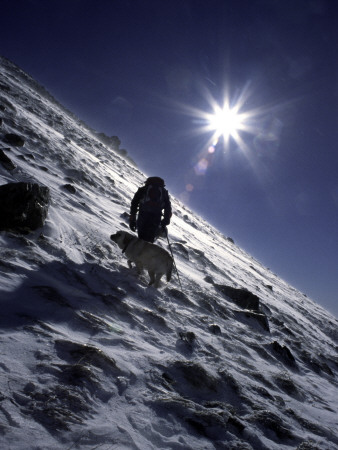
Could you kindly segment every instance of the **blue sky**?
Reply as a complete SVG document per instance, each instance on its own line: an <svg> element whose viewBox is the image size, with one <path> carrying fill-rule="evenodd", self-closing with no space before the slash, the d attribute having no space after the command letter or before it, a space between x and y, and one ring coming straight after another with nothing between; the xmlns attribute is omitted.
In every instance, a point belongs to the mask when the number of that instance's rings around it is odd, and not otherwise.
<svg viewBox="0 0 338 450"><path fill-rule="evenodd" d="M45 86L58 100L95 129L120 138L122 145L147 174L163 176L171 193L183 199L192 208L281 277L337 315L338 265L338 176L337 128L338 112L338 64L335 51L338 43L338 14L330 0L274 1L270 0L236 1L162 0L100 0L36 1L1 0L0 53L14 62ZM212 132L200 132L204 123L197 111L211 112L210 98L222 105L226 93L232 105L244 95L241 113L252 112L249 131L240 131L241 144L232 139L225 146L221 140L209 151Z"/></svg>

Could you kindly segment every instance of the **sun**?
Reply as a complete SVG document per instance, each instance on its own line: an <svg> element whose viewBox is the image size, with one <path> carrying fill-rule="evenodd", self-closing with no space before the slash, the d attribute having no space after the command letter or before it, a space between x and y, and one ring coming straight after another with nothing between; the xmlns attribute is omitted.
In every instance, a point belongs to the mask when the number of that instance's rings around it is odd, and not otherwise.
<svg viewBox="0 0 338 450"><path fill-rule="evenodd" d="M213 113L206 113L206 119L208 123L210 130L214 132L213 140L218 140L222 136L225 142L229 141L230 137L237 138L239 130L243 129L245 124L245 115L240 113L239 112L237 107L231 108L228 104L224 104L222 108L217 104Z"/></svg>
<svg viewBox="0 0 338 450"><path fill-rule="evenodd" d="M192 158L192 166L186 176L187 183L185 187L185 191L180 194L183 201L188 201L195 189L203 189L205 176L211 173L210 169L215 166L218 170L237 154L246 159L257 177L260 178L260 169L255 156L256 143L267 140L266 130L270 121L271 111L271 106L254 106L258 97L256 92L251 89L251 83L247 82L244 86L233 91L228 83L217 99L205 85L199 85L200 95L195 101L199 103L199 107L186 104L176 104L182 113L190 117L193 125L187 129L188 135L198 139L198 149ZM213 82L213 90L216 91L216 86ZM278 141L278 136L276 135L273 139ZM272 139L269 134L269 142Z"/></svg>
<svg viewBox="0 0 338 450"><path fill-rule="evenodd" d="M257 109L248 109L249 99L250 95L249 84L235 94L230 97L229 91L225 92L222 102L218 102L211 94L208 90L204 89L204 96L209 106L209 111L192 108L186 108L187 112L198 120L198 126L195 130L195 134L209 134L209 140L207 145L215 145L221 142L227 149L233 140L238 148L243 150L246 148L245 139L245 135L257 133L257 121L262 112Z"/></svg>

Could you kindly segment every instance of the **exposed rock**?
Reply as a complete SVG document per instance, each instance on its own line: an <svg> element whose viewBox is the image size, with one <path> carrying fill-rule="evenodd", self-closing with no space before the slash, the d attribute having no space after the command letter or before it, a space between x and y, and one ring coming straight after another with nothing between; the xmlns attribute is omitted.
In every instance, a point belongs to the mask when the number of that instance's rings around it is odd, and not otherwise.
<svg viewBox="0 0 338 450"><path fill-rule="evenodd" d="M272 348L275 354L278 354L281 358L283 362L290 366L296 366L296 362L294 357L288 347L284 346L283 346L276 341L274 341L271 345Z"/></svg>
<svg viewBox="0 0 338 450"><path fill-rule="evenodd" d="M196 399L205 398L209 400L217 399L217 393L220 388L220 378L215 376L201 365L192 361L180 361L178 360L171 363L166 370L166 375L170 377L174 381L176 390L179 394L183 394L187 398Z"/></svg>
<svg viewBox="0 0 338 450"><path fill-rule="evenodd" d="M234 301L237 305L243 309L248 309L253 311L260 312L259 306L260 306L259 302L259 298L254 294L247 290L242 288L236 288L224 285L214 284L215 288L229 298Z"/></svg>
<svg viewBox="0 0 338 450"><path fill-rule="evenodd" d="M213 278L209 275L207 275L204 279L204 281L208 282L206 283L214 284L214 282Z"/></svg>
<svg viewBox="0 0 338 450"><path fill-rule="evenodd" d="M280 373L273 376L273 379L276 385L283 391L289 395L300 400L304 400L304 396L295 383L292 379L287 371L284 371Z"/></svg>
<svg viewBox="0 0 338 450"><path fill-rule="evenodd" d="M129 222L129 218L130 216L127 212L123 212L120 216L123 220L124 219Z"/></svg>
<svg viewBox="0 0 338 450"><path fill-rule="evenodd" d="M66 184L62 186L64 189L73 194L77 193L76 192L76 188L71 184Z"/></svg>
<svg viewBox="0 0 338 450"><path fill-rule="evenodd" d="M106 145L107 145L115 150L119 150L119 147L121 143L121 140L116 136L112 136L110 137L101 132L102 133L96 133L97 138L103 143Z"/></svg>
<svg viewBox="0 0 338 450"><path fill-rule="evenodd" d="M261 312L257 312L249 310L243 310L245 311L240 311L235 314L236 318L239 320L243 320L243 318L246 322L248 320L246 319L253 320L259 324L264 330L270 332L270 329L268 320L265 314Z"/></svg>
<svg viewBox="0 0 338 450"><path fill-rule="evenodd" d="M209 327L209 331L214 334L216 335L220 335L221 333L221 327L220 329L219 325L215 324L210 324Z"/></svg>
<svg viewBox="0 0 338 450"><path fill-rule="evenodd" d="M250 312L251 317L253 317L266 331L270 332L269 322L267 317L264 313L260 313Z"/></svg>
<svg viewBox="0 0 338 450"><path fill-rule="evenodd" d="M187 295L181 291L175 288L166 288L166 290L165 291L170 295L186 304L191 304L191 302Z"/></svg>
<svg viewBox="0 0 338 450"><path fill-rule="evenodd" d="M0 103L1 101L0 111L6 111L11 110L13 112L17 111L16 110L15 106L11 103L8 99L1 96L0 97Z"/></svg>
<svg viewBox="0 0 338 450"><path fill-rule="evenodd" d="M327 364L324 360L324 362L322 362L314 356L316 355L311 354L307 351L303 350L300 355L300 357L304 363L308 365L308 367L316 373L321 373L323 372L331 376L335 376L335 374Z"/></svg>
<svg viewBox="0 0 338 450"><path fill-rule="evenodd" d="M171 393L167 395L161 395L151 401L152 406L160 413L164 410L169 412L171 416L177 416L182 426L190 428L193 432L210 439L214 442L221 439L225 439L227 431L228 424L232 427L237 418L233 419L225 404L223 408L217 407L206 407L202 405L176 394ZM169 383L170 377L164 372L163 379ZM221 449L230 448L222 445L217 445L213 448ZM252 449L252 447L242 447L235 448L248 449ZM196 448L190 446L188 448ZM229 422L231 418L232 423Z"/></svg>
<svg viewBox="0 0 338 450"><path fill-rule="evenodd" d="M10 87L7 85L3 83L0 83L0 90L7 92L10 92Z"/></svg>
<svg viewBox="0 0 338 450"><path fill-rule="evenodd" d="M316 445L314 441L310 440L309 440L301 443L296 449L297 450L320 450L320 448Z"/></svg>
<svg viewBox="0 0 338 450"><path fill-rule="evenodd" d="M3 167L7 170L10 171L15 169L16 167L16 166L12 161L4 152L1 148L0 151L0 162Z"/></svg>
<svg viewBox="0 0 338 450"><path fill-rule="evenodd" d="M27 183L21 182L19 183L10 183L0 186L0 230L8 230L25 231L34 230L43 226L48 213L50 197L49 188L35 183Z"/></svg>
<svg viewBox="0 0 338 450"><path fill-rule="evenodd" d="M179 334L180 339L187 343L191 345L195 342L196 338L194 332L189 331L187 332L181 331L177 334Z"/></svg>
<svg viewBox="0 0 338 450"><path fill-rule="evenodd" d="M65 339L57 339L55 342L55 347L58 355L73 365L78 365L79 361L83 364L85 364L99 368L110 375L120 375L122 372L117 365L115 359L109 356L100 349L94 346L75 342Z"/></svg>
<svg viewBox="0 0 338 450"><path fill-rule="evenodd" d="M21 136L11 133L9 133L5 135L3 141L13 146L21 147L23 146L25 142L23 138Z"/></svg>
<svg viewBox="0 0 338 450"><path fill-rule="evenodd" d="M185 214L183 217L183 220L188 224L193 227L193 228L198 229L197 225L190 219L188 215Z"/></svg>
<svg viewBox="0 0 338 450"><path fill-rule="evenodd" d="M189 252L185 246L181 243L179 242L175 242L173 243L172 244L173 249L174 247L175 253L176 253L183 257L184 259L189 260Z"/></svg>
<svg viewBox="0 0 338 450"><path fill-rule="evenodd" d="M105 176L105 177L109 183L112 183L110 184L115 185L115 180L114 180L109 176Z"/></svg>
<svg viewBox="0 0 338 450"><path fill-rule="evenodd" d="M251 418L252 422L256 423L259 427L268 429L272 431L276 437L275 441L284 442L294 438L294 436L292 432L287 425L283 421L281 417L269 410L261 410L255 412Z"/></svg>
<svg viewBox="0 0 338 450"><path fill-rule="evenodd" d="M34 155L30 154L24 154L26 155L21 154L16 156L18 157L17 158L24 161L35 160L35 159Z"/></svg>

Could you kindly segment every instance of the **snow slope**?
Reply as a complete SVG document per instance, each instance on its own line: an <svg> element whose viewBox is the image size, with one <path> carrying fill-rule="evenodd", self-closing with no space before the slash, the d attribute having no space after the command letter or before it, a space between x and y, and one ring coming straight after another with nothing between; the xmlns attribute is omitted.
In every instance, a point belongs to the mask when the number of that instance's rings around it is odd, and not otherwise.
<svg viewBox="0 0 338 450"><path fill-rule="evenodd" d="M133 194L147 176L101 142L92 130L59 104L44 89L12 63L0 57L0 115L3 121L0 131L0 146L17 167L10 172L0 164L0 184L15 181L35 181L50 187L52 201L45 227L26 235L9 232L0 232L1 359L0 364L0 446L4 449L176 449L338 449L337 321L330 313L286 283L174 198L172 202L174 213L169 233L182 285L182 291L175 273L169 285L163 282L159 290L147 286L147 276L138 277L128 266L120 250L109 239L110 233L127 228L125 216ZM246 289L259 298L260 308L243 309L231 288ZM16 133L25 139L24 147L10 146L2 141L5 133ZM164 240L157 243L167 249Z"/></svg>

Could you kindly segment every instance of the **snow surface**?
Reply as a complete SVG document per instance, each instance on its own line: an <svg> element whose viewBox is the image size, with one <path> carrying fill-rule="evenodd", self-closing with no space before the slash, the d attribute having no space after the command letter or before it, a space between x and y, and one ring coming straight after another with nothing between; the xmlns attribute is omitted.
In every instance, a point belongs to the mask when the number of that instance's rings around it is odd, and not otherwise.
<svg viewBox="0 0 338 450"><path fill-rule="evenodd" d="M3 120L0 136L0 146L18 168L9 172L0 164L0 184L16 181L33 181L50 187L52 200L45 227L26 235L10 232L0 232L1 359L0 364L0 445L2 449L195 449L338 449L337 321L330 313L286 283L174 198L172 202L174 214L169 228L170 238L182 285L181 289L175 272L170 283L163 282L158 290L147 286L147 275L139 276L128 268L125 258L108 236L120 229L128 230L125 217L133 194L147 177L120 155L102 143L92 130L59 104L48 92L12 63L0 58L0 114ZM260 298L260 311L244 310L221 290L226 286L244 288ZM26 140L22 148L3 143L5 133L17 133ZM66 187L67 183L76 188L72 194ZM163 240L157 243L167 249L167 243Z"/></svg>

